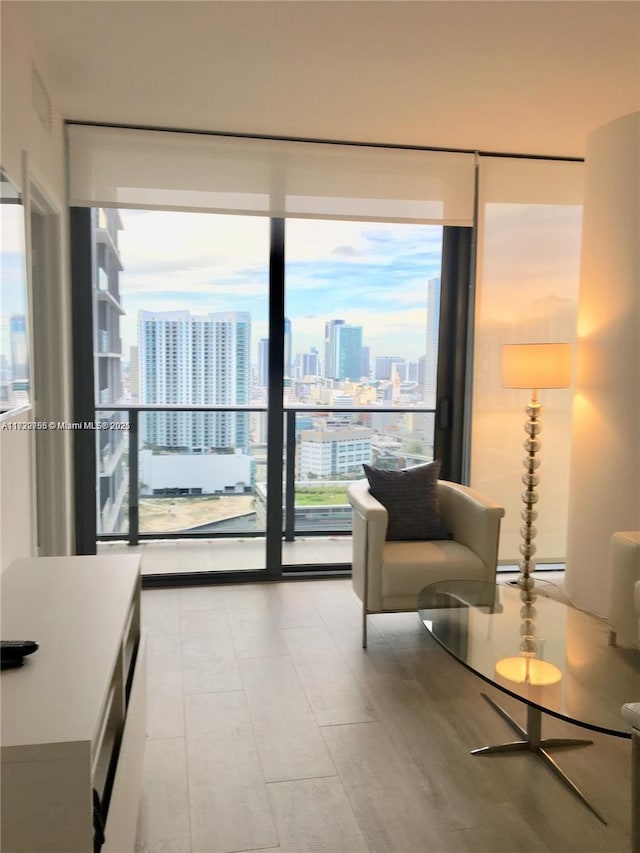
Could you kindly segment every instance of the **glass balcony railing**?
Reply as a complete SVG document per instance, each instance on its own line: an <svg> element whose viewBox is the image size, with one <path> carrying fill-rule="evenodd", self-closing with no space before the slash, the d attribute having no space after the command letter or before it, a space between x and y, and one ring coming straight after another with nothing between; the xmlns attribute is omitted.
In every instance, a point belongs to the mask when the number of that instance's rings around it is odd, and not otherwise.
<svg viewBox="0 0 640 853"><path fill-rule="evenodd" d="M265 536L270 498L267 477L268 455L274 452L268 445L266 407L120 406L109 406L110 417L117 413L128 428L127 452L120 463L128 479L128 513L121 515L127 530L99 529L98 538L125 538L134 545L142 538L167 537L238 537ZM349 482L363 477L363 463L394 469L433 459L433 409L388 407L336 408L291 407L283 412L284 453L281 458L281 483L271 494L282 495L282 534L287 542L301 536L351 533L351 510L346 497ZM122 445L104 442L98 461L102 473L112 473L115 446L122 455ZM96 409L96 418L105 418L106 407Z"/></svg>

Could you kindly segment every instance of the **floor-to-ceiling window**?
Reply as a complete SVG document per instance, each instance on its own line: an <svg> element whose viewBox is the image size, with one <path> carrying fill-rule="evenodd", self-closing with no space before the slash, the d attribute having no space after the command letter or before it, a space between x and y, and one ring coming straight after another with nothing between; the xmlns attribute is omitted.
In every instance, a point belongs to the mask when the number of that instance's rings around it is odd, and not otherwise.
<svg viewBox="0 0 640 853"><path fill-rule="evenodd" d="M295 456L290 461L289 502L292 507L288 536L323 532L351 531L351 515L346 493L349 481L363 477L363 463L394 469L433 459L442 255L442 227L428 225L351 221L292 219L286 221L285 356L284 404L289 430L287 453Z"/></svg>
<svg viewBox="0 0 640 853"><path fill-rule="evenodd" d="M263 218L148 210L101 210L93 211L93 235L97 246L94 289L96 404L119 403L138 410L137 451L137 493L120 504L137 502L137 536L232 533L239 536L264 532L264 525L255 508L255 483L265 479L266 413L265 389L256 382L254 373L259 341L268 340L268 221ZM126 433L116 428L99 432L99 485L114 473L112 444L127 438ZM125 512L112 522L104 509L106 496L98 492L98 538L130 536L130 527ZM257 568L254 550L251 567Z"/></svg>
<svg viewBox="0 0 640 853"><path fill-rule="evenodd" d="M452 423L453 387L464 382L459 363L445 375L441 352L465 354L466 338L465 295L469 289L470 239L448 265L446 231L469 231L473 216L474 157L465 153L72 124L68 125L71 209L74 352L76 418L104 422L97 436L75 435L77 550L95 549L95 541L125 536L130 545L154 537L242 538L247 546L264 537L264 560L237 566L278 576L284 566L314 563L286 550L303 536L317 540L350 532L344 484L361 473L365 461L392 468L432 459ZM97 491L97 511L92 513L85 496ZM180 246L177 222L188 223ZM99 469L91 474L87 463L93 456ZM446 316L447 336L439 333L442 316ZM203 238L204 222L217 224ZM252 234L262 233L264 252ZM234 236L244 220L247 233ZM458 418L458 457L462 439ZM156 222L143 234L143 223Z"/></svg>
<svg viewBox="0 0 640 853"><path fill-rule="evenodd" d="M208 538L208 550L218 541L219 567L247 570L264 569L267 508L275 490L268 490L267 472L270 357L268 218L165 211L94 208L86 213L91 241L94 393L96 422L103 427L96 432L96 537L100 542ZM351 518L345 492L349 481L363 476L363 462L393 469L433 459L443 230L440 226L392 223L288 219L285 228L286 294L284 313L275 319L281 330L280 389L275 405L283 419L282 447L274 454L280 459L282 526L276 533L286 535L282 564L349 563L348 541L339 548L338 536L350 533ZM202 559L202 571L211 569L211 559Z"/></svg>

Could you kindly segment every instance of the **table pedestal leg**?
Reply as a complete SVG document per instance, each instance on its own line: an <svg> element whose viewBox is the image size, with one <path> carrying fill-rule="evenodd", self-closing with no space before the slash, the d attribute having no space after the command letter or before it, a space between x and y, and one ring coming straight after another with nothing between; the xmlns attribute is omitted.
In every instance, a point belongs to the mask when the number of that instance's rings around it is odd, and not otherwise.
<svg viewBox="0 0 640 853"><path fill-rule="evenodd" d="M541 724L542 712L537 708L527 704L527 724L525 729L518 725L508 713L490 697L482 692L483 697L511 727L520 736L520 740L497 745L488 746L472 750L470 754L479 755L485 755L526 751L531 751L543 760L561 780L596 817L606 826L606 821L590 803L582 792L561 769L550 755L547 750L552 748L582 746L592 744L594 741L583 739L555 738L542 739L541 734Z"/></svg>

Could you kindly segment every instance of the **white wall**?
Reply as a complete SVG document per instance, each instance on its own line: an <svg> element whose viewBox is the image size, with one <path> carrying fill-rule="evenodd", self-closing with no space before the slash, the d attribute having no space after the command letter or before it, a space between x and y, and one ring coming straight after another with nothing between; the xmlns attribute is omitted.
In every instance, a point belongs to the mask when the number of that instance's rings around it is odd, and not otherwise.
<svg viewBox="0 0 640 853"><path fill-rule="evenodd" d="M605 616L608 610L610 577L610 543L612 532L640 529L640 253L640 112L620 118L594 131L587 143L582 261L579 302L576 392L574 400L570 481L566 590L577 606Z"/></svg>
<svg viewBox="0 0 640 853"><path fill-rule="evenodd" d="M63 126L46 70L41 60L35 53L22 4L3 3L1 38L1 114L0 163L25 194L28 206L28 185L33 181L60 216L58 267L51 279L56 290L56 304L63 315L50 318L57 331L52 337L63 358L58 361L67 367L56 379L64 413L68 416L69 394L68 283L68 266ZM1 462L2 532L0 559L2 567L18 556L35 555L35 500L33 480L35 444L35 432L5 431L2 436ZM57 498L51 502L49 525L64 529L64 551L70 550L72 524L70 478L71 462L69 436L60 432L60 447L55 449L62 460L62 475L56 485ZM35 67L52 101L51 126L45 127L32 105L33 71ZM24 420L33 421L45 415L37 401L38 388L34 388L33 405L19 416ZM55 355L50 352L43 353L41 341L34 341L36 355L49 360ZM29 218L27 214L27 238L29 234Z"/></svg>
<svg viewBox="0 0 640 853"><path fill-rule="evenodd" d="M5 3L2 10L1 46L1 83L2 89L1 116L2 120L1 139L1 163L15 182L22 184L21 163L22 151L26 150L29 160L29 167L50 194L61 201L65 200L65 180L63 146L63 129L60 115L56 109L55 99L42 61L35 53L24 12L19 3ZM32 73L35 66L47 90L52 97L52 130L45 129L32 105Z"/></svg>
<svg viewBox="0 0 640 853"><path fill-rule="evenodd" d="M144 494L152 493L155 489L178 488L200 488L204 494L213 494L224 491L228 487L237 488L239 483L247 487L251 485L251 476L252 458L241 453L229 454L196 455L182 454L157 454L149 450L142 450L140 454L140 478L145 487Z"/></svg>
<svg viewBox="0 0 640 853"><path fill-rule="evenodd" d="M16 410L15 414L3 416L0 420L0 468L1 476L0 497L1 501L0 524L0 551L1 561L0 570L4 570L15 558L34 555L36 532L35 527L34 496L32 484L33 473L32 452L34 441L34 433L20 428L33 419L31 407Z"/></svg>

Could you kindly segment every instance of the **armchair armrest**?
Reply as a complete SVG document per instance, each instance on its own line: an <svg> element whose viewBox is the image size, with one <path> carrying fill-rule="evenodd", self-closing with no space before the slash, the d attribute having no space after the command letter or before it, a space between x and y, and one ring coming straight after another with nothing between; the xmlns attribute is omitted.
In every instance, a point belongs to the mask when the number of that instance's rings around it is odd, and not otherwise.
<svg viewBox="0 0 640 853"><path fill-rule="evenodd" d="M388 524L388 511L369 491L369 482L365 479L351 483L347 489L347 498L353 510L352 527L352 585L362 601L367 601L367 606L374 608L381 606L381 577L382 555Z"/></svg>
<svg viewBox="0 0 640 853"><path fill-rule="evenodd" d="M621 712L625 721L640 733L640 702L635 703L629 703L622 706Z"/></svg>
<svg viewBox="0 0 640 853"><path fill-rule="evenodd" d="M465 545L478 555L487 568L487 581L494 581L497 564L499 539L501 520L505 513L503 507L475 490L457 483L442 480L438 482L440 506L442 517L454 540Z"/></svg>

